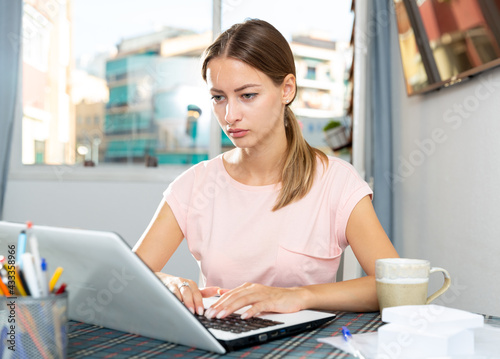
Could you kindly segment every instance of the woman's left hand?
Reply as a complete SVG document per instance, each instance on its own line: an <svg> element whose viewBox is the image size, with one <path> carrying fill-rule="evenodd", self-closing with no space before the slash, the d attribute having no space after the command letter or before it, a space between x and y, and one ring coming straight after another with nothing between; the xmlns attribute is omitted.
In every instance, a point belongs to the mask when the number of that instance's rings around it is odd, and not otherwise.
<svg viewBox="0 0 500 359"><path fill-rule="evenodd" d="M220 299L209 308L204 314L209 318L223 318L236 311L244 307L251 306L240 316L244 319L252 317L264 312L290 313L305 309L304 307L306 292L305 288L280 288L251 283L246 283L231 290L222 290Z"/></svg>

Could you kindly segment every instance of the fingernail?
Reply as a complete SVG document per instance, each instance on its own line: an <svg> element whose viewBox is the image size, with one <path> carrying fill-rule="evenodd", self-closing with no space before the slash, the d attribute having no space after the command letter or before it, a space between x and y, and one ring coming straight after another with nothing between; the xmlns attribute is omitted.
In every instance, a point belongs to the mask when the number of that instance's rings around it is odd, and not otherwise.
<svg viewBox="0 0 500 359"><path fill-rule="evenodd" d="M207 309L205 312L205 316L209 319L210 319L214 316L213 315L214 310L211 308Z"/></svg>
<svg viewBox="0 0 500 359"><path fill-rule="evenodd" d="M241 319L245 319L250 315L246 312L241 315Z"/></svg>
<svg viewBox="0 0 500 359"><path fill-rule="evenodd" d="M223 310L217 314L216 318L219 319L223 317L226 313L226 312L227 311Z"/></svg>
<svg viewBox="0 0 500 359"><path fill-rule="evenodd" d="M203 315L204 313L204 308L201 306L199 306L197 310L197 314L199 315Z"/></svg>
<svg viewBox="0 0 500 359"><path fill-rule="evenodd" d="M195 314L194 308L190 307L188 308L192 314Z"/></svg>

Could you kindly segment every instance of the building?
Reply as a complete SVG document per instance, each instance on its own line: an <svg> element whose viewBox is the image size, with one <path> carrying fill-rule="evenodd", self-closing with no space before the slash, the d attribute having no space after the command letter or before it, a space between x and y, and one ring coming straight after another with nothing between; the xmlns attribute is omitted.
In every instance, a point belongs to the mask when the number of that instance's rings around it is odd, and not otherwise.
<svg viewBox="0 0 500 359"><path fill-rule="evenodd" d="M211 41L211 33L199 34L189 31L167 27L157 32L124 40L119 44L117 55L106 62L106 79L109 90L109 101L106 106L105 123L104 128L106 149L104 158L105 162L142 162L151 155L159 159L159 163L196 163L208 157L208 144L210 113L205 87L199 75L199 57ZM196 119L196 136L188 130L193 127L193 119ZM197 117L193 118L192 108L197 108Z"/></svg>
<svg viewBox="0 0 500 359"><path fill-rule="evenodd" d="M23 27L23 39L11 39L23 42L23 116L22 139L22 160L23 164L43 163L48 164L70 164L75 162L75 132L74 123L75 113L70 97L71 93L72 49L70 38L71 30L71 1L52 1L24 0Z"/></svg>
<svg viewBox="0 0 500 359"><path fill-rule="evenodd" d="M296 62L297 82L298 92L292 107L297 117L302 124L305 138L312 146L322 149L326 152L330 152L323 135L323 128L330 120L339 119L345 123L347 87L347 80L352 50L349 43L336 42L312 35L304 36L292 36L291 48Z"/></svg>
<svg viewBox="0 0 500 359"><path fill-rule="evenodd" d="M79 70L75 70L72 75L72 83L73 85L72 98L75 108L76 118L75 128L76 144L76 162L91 165L95 165L104 160L105 149L104 136L104 122L106 105L109 99L109 91L105 80L91 75L84 71Z"/></svg>

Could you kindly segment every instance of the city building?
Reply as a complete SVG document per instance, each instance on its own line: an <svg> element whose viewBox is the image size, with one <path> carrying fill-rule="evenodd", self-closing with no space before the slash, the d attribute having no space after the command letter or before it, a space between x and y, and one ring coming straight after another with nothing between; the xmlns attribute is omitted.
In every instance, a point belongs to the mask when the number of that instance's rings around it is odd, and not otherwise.
<svg viewBox="0 0 500 359"><path fill-rule="evenodd" d="M211 33L199 34L185 30L167 27L157 32L124 40L119 43L117 55L106 61L106 79L109 90L109 101L106 106L104 135L106 149L104 157L105 162L143 162L149 157L156 157L159 163L195 163L208 158L209 123L210 119L209 98L199 74L199 58L203 51L211 42Z"/></svg>
<svg viewBox="0 0 500 359"><path fill-rule="evenodd" d="M347 108L346 102L348 73L352 59L352 49L348 42L336 42L313 35L302 36L298 35L292 37L291 47L296 61L297 82L298 92L292 107L297 117L302 124L304 135L309 144L327 152L331 152L324 139L323 128L331 120L338 120L347 126L349 122L345 116Z"/></svg>
<svg viewBox="0 0 500 359"><path fill-rule="evenodd" d="M72 47L70 38L72 23L71 1L49 1L25 0L23 18L23 38L11 38L13 48L18 43L22 42L23 55L23 115L22 138L22 164L67 164L74 163L75 155L75 133L74 122L75 114L71 99L71 83L70 78L72 70Z"/></svg>

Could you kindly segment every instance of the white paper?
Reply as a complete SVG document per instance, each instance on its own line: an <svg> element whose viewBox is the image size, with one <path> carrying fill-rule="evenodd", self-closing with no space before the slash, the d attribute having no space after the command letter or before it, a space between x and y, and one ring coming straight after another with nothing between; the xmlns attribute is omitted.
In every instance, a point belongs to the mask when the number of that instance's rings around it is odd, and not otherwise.
<svg viewBox="0 0 500 359"><path fill-rule="evenodd" d="M500 328L485 324L484 327L474 329L475 341L475 350L474 355L458 355L443 357L429 357L421 359L500 359ZM378 354L378 332L353 334L352 337L361 353L368 359L388 359L387 355ZM350 354L353 354L345 343L342 335L333 337L321 338L317 341L333 346Z"/></svg>

